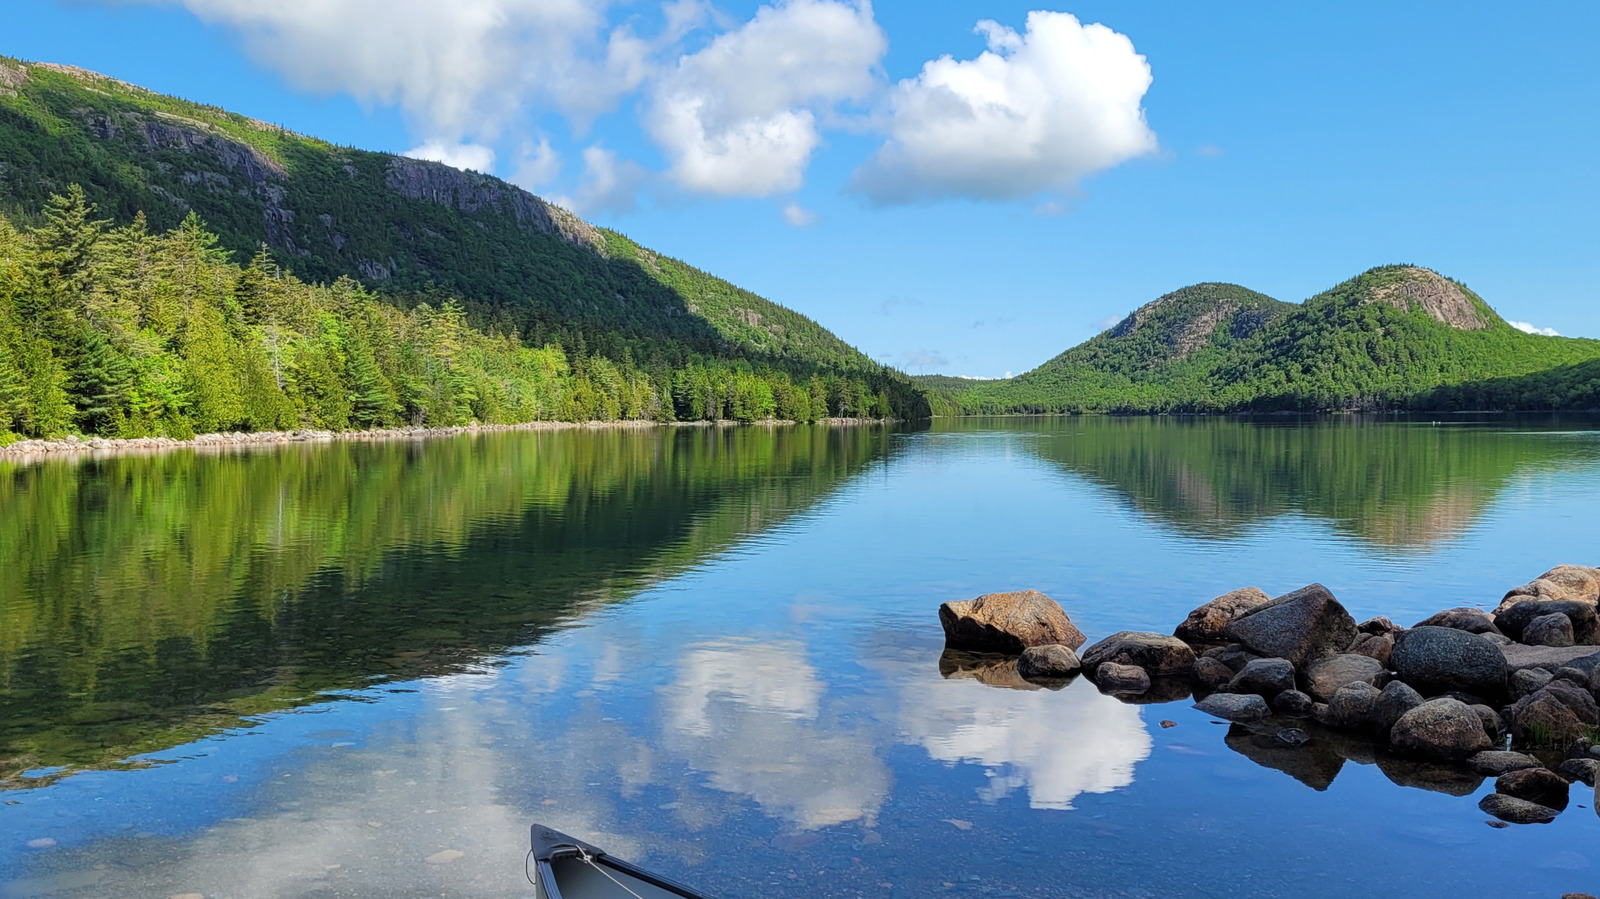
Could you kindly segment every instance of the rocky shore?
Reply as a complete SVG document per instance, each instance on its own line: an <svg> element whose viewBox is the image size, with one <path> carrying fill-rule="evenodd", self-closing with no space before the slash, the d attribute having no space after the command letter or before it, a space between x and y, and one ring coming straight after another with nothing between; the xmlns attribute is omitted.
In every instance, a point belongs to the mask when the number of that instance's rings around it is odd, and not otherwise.
<svg viewBox="0 0 1600 899"><path fill-rule="evenodd" d="M1395 783L1465 796L1493 776L1496 788L1478 804L1497 826L1549 822L1567 808L1573 782L1597 789L1592 806L1600 814L1600 621L1600 569L1564 564L1507 593L1492 611L1468 607L1447 609L1405 628L1382 616L1358 623L1328 589L1316 583L1274 599L1255 587L1236 590L1196 607L1170 634L1122 631L1090 644L1058 603L1038 591L989 594L939 607L947 644L940 665L946 677L971 677L997 686L1058 689L1080 675L1124 702L1149 703L1193 699L1198 710L1233 724L1226 739L1230 748L1324 790L1345 761L1376 765Z"/></svg>
<svg viewBox="0 0 1600 899"><path fill-rule="evenodd" d="M469 434L515 431L580 429L645 429L657 427L723 427L743 423L729 422L682 422L665 423L631 420L598 422L568 422L546 421L515 424L426 427L340 431L312 430L218 433L199 435L189 439L162 437L134 438L70 437L22 440L0 448L0 460L31 461L47 458L87 454L96 457L126 454L141 454L179 449L219 449L280 446L293 444L414 440ZM890 419L853 419L834 418L818 420L817 424L833 427L890 423ZM788 425L796 423L778 419L751 423L758 425Z"/></svg>

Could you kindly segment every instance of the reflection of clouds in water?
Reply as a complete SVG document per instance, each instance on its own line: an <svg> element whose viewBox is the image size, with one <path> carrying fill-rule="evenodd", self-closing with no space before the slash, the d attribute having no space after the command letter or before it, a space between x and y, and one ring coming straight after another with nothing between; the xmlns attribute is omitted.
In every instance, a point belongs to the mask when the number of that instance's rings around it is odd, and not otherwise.
<svg viewBox="0 0 1600 899"><path fill-rule="evenodd" d="M751 796L768 814L783 818L803 829L814 829L860 819L871 826L888 793L891 779L887 768L874 751L874 735L863 730L846 730L827 722L821 707L824 687L798 644L725 642L698 645L683 655L677 680L666 689L663 709L667 724L664 746L686 758L690 765L709 774L708 784L718 790Z"/></svg>
<svg viewBox="0 0 1600 899"><path fill-rule="evenodd" d="M1153 743L1141 720L1138 708L1100 694L1082 678L1062 691L1024 691L992 688L973 680L942 680L929 658L902 655L881 665L887 681L898 685L900 726L907 740L922 746L934 760L949 762L971 762L1000 769L979 795L992 802L1025 787L1032 808L1071 809L1074 798L1083 793L1106 793L1132 784L1135 764L1149 756Z"/></svg>

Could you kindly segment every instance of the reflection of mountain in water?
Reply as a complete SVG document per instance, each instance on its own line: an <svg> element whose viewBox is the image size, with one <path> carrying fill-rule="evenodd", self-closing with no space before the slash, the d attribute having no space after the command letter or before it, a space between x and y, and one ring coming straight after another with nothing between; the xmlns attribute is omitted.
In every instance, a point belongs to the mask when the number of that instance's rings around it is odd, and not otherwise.
<svg viewBox="0 0 1600 899"><path fill-rule="evenodd" d="M1426 548L1464 532L1515 477L1570 465L1593 466L1600 462L1600 444L1531 431L1355 419L1282 423L1213 418L1086 417L1013 420L1013 426L1037 438L1019 442L1045 460L1116 491L1138 511L1199 538L1236 537L1253 526L1281 515L1301 515L1327 521L1340 533L1388 549Z"/></svg>
<svg viewBox="0 0 1600 899"><path fill-rule="evenodd" d="M42 765L102 764L195 739L250 715L307 701L325 691L462 669L510 646L531 642L592 603L618 599L809 507L885 450L881 430L797 427L516 433L414 443L351 444L232 454L185 453L0 469L0 683L0 785L19 771Z"/></svg>

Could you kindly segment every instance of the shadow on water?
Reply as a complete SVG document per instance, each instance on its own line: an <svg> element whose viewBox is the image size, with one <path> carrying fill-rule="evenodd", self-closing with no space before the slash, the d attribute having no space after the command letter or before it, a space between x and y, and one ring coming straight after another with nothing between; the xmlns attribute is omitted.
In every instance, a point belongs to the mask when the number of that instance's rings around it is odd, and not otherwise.
<svg viewBox="0 0 1600 899"><path fill-rule="evenodd" d="M808 509L888 451L884 429L793 427L522 432L417 442L353 443L234 453L189 453L0 468L0 684L0 787L37 786L77 767L111 765L245 723L249 717L392 681L480 667L508 648L530 644L596 606L616 602Z"/></svg>
<svg viewBox="0 0 1600 899"><path fill-rule="evenodd" d="M1600 466L1600 443L1569 439L1575 426L1594 426L1589 417L1454 417L1446 422L1348 416L1320 419L1280 418L1053 416L940 421L938 429L945 432L977 431L1003 421L1005 429L1035 438L1018 444L1054 466L1115 491L1135 512L1199 539L1232 539L1281 516L1296 515L1328 522L1336 532L1383 551L1425 550L1464 532L1514 480L1551 471Z"/></svg>

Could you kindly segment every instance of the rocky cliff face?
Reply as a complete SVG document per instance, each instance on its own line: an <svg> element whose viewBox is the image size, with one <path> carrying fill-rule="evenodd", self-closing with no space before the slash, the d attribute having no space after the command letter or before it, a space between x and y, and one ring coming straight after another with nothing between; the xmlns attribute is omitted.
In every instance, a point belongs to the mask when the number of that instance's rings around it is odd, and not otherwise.
<svg viewBox="0 0 1600 899"><path fill-rule="evenodd" d="M1374 288L1367 302L1385 303L1403 311L1420 309L1439 322L1461 330L1477 330L1490 327L1494 322L1461 286L1426 268L1409 266L1401 269L1399 278Z"/></svg>
<svg viewBox="0 0 1600 899"><path fill-rule="evenodd" d="M1165 344L1170 353L1169 361L1181 360L1210 344L1220 326L1227 322L1229 335L1242 338L1254 333L1282 312L1282 306L1269 298L1231 284L1200 284L1168 294L1137 309L1109 332L1111 338L1125 338L1154 329L1156 337Z"/></svg>
<svg viewBox="0 0 1600 899"><path fill-rule="evenodd" d="M395 156L389 163L385 180L388 187L411 199L443 204L467 213L492 212L510 216L520 225L542 233L555 233L568 242L600 251L604 243L597 230L571 213L554 206L523 190L494 177L457 169L441 163Z"/></svg>

